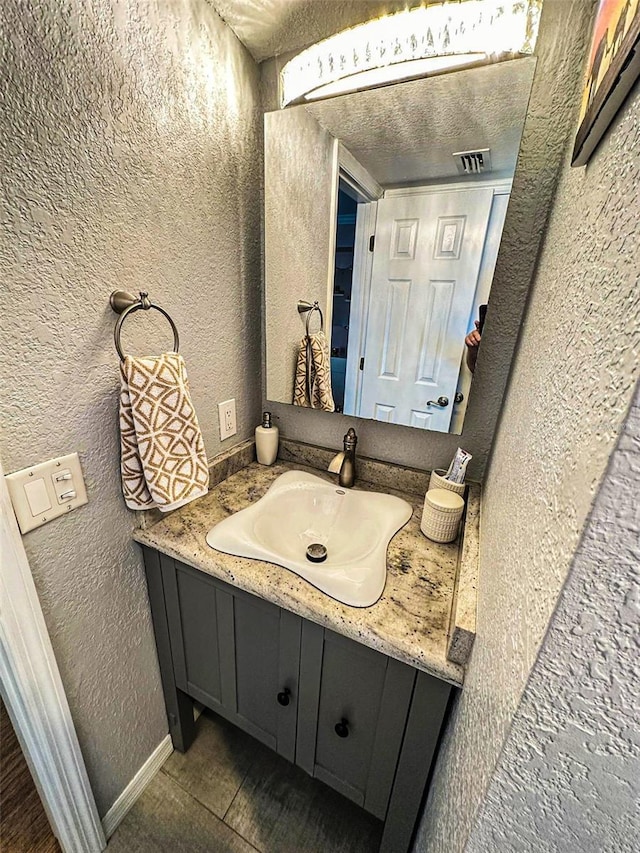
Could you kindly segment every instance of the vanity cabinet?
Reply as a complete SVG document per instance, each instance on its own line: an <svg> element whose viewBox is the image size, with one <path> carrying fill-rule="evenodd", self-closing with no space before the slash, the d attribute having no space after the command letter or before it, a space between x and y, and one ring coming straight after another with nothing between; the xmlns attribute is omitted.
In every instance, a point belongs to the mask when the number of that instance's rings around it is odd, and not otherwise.
<svg viewBox="0 0 640 853"><path fill-rule="evenodd" d="M176 749L186 752L195 735L192 700L196 699L385 822L380 850L386 853L401 853L409 848L451 690L450 685L332 631L145 547L145 563L153 621L171 736Z"/></svg>

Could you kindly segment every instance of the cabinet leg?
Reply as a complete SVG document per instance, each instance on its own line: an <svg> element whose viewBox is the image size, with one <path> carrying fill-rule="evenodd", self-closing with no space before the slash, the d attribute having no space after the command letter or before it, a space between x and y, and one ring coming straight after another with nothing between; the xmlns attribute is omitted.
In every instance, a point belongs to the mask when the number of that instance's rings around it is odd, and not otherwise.
<svg viewBox="0 0 640 853"><path fill-rule="evenodd" d="M186 752L192 744L195 737L195 729L193 700L179 689L175 688L175 701L176 713L170 710L166 689L163 684L170 732L174 749L182 753Z"/></svg>
<svg viewBox="0 0 640 853"><path fill-rule="evenodd" d="M144 547L143 551L152 618L154 628L160 673L170 732L174 748L181 752L186 752L195 738L195 727L193 711L193 700L176 686L166 610L160 556L156 551Z"/></svg>

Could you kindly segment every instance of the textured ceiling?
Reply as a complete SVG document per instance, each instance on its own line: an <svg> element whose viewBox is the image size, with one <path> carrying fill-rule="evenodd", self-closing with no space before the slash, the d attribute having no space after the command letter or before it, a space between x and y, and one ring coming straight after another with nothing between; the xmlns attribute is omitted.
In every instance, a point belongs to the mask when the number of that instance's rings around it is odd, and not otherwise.
<svg viewBox="0 0 640 853"><path fill-rule="evenodd" d="M493 172L512 174L515 168L536 59L525 58L347 95L298 107L311 113L322 126L339 139L382 186L403 185L458 175L452 152L478 148L490 148Z"/></svg>
<svg viewBox="0 0 640 853"><path fill-rule="evenodd" d="M208 0L222 18L233 30L258 62L273 56L298 50L352 26L382 15L396 12L423 4L418 0Z"/></svg>

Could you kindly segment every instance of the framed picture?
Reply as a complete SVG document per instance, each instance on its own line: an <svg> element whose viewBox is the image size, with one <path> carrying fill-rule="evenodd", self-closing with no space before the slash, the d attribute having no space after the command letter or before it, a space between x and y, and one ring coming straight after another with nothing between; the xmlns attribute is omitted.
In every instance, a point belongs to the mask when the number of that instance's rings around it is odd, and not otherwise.
<svg viewBox="0 0 640 853"><path fill-rule="evenodd" d="M579 127L576 137L572 161L572 166L582 166L587 162L640 73L640 0L600 0L597 11L588 63L588 74L582 98Z"/></svg>

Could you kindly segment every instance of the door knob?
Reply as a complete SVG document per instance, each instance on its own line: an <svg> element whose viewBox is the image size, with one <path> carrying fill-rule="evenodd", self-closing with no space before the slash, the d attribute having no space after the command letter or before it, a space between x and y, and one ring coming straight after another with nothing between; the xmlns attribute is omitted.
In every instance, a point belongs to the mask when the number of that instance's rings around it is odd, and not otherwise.
<svg viewBox="0 0 640 853"><path fill-rule="evenodd" d="M437 401L431 400L426 403L427 406L434 405L443 408L447 407L449 403L448 397L444 396L440 396Z"/></svg>
<svg viewBox="0 0 640 853"><path fill-rule="evenodd" d="M286 688L282 692L277 693L277 699L278 703L282 706L288 706L290 702L290 688Z"/></svg>
<svg viewBox="0 0 640 853"><path fill-rule="evenodd" d="M342 738L345 738L349 736L348 719L342 718L340 722L335 725L335 731L338 736Z"/></svg>

